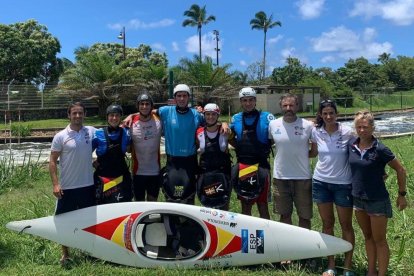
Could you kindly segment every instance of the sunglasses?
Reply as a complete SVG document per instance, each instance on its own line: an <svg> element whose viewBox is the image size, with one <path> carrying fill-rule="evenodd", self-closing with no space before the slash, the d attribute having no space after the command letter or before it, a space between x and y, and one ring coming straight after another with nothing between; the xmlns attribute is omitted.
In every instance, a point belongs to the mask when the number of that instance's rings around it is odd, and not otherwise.
<svg viewBox="0 0 414 276"><path fill-rule="evenodd" d="M354 115L364 115L371 114L371 112L367 111L359 111Z"/></svg>
<svg viewBox="0 0 414 276"><path fill-rule="evenodd" d="M327 100L323 100L319 103L322 104L328 103L335 104L335 102L329 99L325 99Z"/></svg>

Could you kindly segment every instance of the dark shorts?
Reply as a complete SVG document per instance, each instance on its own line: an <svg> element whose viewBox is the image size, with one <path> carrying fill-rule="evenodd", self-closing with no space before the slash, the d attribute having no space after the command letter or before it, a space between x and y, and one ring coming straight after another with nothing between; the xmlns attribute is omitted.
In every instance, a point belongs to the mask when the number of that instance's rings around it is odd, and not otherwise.
<svg viewBox="0 0 414 276"><path fill-rule="evenodd" d="M273 196L274 200L273 211L280 215L292 215L293 211L293 204L295 205L297 213L300 218L307 219L311 219L313 215L312 194L312 183L311 179L294 179L290 180L280 179L274 179L274 192Z"/></svg>
<svg viewBox="0 0 414 276"><path fill-rule="evenodd" d="M360 211L364 211L370 216L384 216L388 218L392 218L393 213L392 212L392 207L390 199L388 198L384 200L368 200L355 197L353 202L355 210Z"/></svg>
<svg viewBox="0 0 414 276"><path fill-rule="evenodd" d="M70 189L63 190L62 198L57 200L55 215L64 213L87 207L94 206L96 201L95 198L95 185L80 188Z"/></svg>
<svg viewBox="0 0 414 276"><path fill-rule="evenodd" d="M325 203L334 203L338 206L348 208L352 208L353 206L352 188L352 184L333 184L313 179L312 186L312 193L313 201L318 204Z"/></svg>
<svg viewBox="0 0 414 276"><path fill-rule="evenodd" d="M134 175L133 178L133 189L134 193L135 201L145 201L147 195L157 199L159 194L161 181L160 175Z"/></svg>

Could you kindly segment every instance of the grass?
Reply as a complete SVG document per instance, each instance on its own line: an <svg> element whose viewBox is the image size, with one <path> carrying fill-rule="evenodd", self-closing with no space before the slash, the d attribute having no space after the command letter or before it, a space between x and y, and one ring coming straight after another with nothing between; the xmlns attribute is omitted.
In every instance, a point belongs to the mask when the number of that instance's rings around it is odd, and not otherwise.
<svg viewBox="0 0 414 276"><path fill-rule="evenodd" d="M286 269L276 265L268 265L234 268L222 268L207 270L186 270L158 268L154 269L141 269L117 265L89 257L79 250L72 250L74 262L70 269L62 269L59 265L60 249L59 245L49 241L29 235L16 233L6 229L5 224L10 221L35 218L53 214L55 202L52 192L50 180L46 167L38 166L36 176L30 175L30 166L26 163L21 170L20 174L26 177L10 177L15 180L0 194L0 255L0 275L7 275L113 275L202 275L320 275L326 265L326 258L320 259L315 270L305 269L298 262ZM412 262L411 258L414 254L414 222L412 218L414 214L411 197L414 192L413 180L414 161L412 157L414 150L414 142L412 137L403 137L384 140L384 143L390 147L406 168L408 173L408 198L411 205L404 211L399 213L394 206L394 218L389 221L388 230L388 236L391 252L389 275L412 275ZM354 225L356 236L356 245L353 262L354 268L358 275L364 275L366 270L366 260L361 231L354 220ZM389 176L387 183L393 205L396 200L397 191L396 176L393 170L388 170ZM315 206L311 229L321 230L321 222ZM233 193L230 210L240 212L240 205ZM343 260L338 256L337 265L341 265ZM256 208L254 208L254 215L258 216ZM278 219L272 213L272 220ZM0 167L8 166L3 162ZM293 222L297 225L297 217ZM339 233L338 222L336 232ZM273 210L270 203L269 208Z"/></svg>

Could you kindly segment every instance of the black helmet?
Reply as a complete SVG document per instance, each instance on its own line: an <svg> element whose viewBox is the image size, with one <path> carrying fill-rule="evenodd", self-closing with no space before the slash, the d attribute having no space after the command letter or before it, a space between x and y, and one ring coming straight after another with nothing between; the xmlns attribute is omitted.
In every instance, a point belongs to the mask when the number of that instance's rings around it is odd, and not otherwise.
<svg viewBox="0 0 414 276"><path fill-rule="evenodd" d="M142 101L149 101L152 107L154 105L152 97L146 92L145 92L141 94L137 97L137 104L138 104Z"/></svg>
<svg viewBox="0 0 414 276"><path fill-rule="evenodd" d="M122 117L123 113L123 110L121 106L116 104L111 104L113 105L108 106L106 110L106 115L109 115L111 113L117 113L121 115Z"/></svg>

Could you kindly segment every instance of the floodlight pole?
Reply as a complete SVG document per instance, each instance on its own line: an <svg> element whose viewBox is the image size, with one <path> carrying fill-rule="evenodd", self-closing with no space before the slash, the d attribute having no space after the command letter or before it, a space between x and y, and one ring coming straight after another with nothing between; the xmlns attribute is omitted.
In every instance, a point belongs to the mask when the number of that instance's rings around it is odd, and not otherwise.
<svg viewBox="0 0 414 276"><path fill-rule="evenodd" d="M118 37L118 39L122 39L123 41L123 60L126 60L126 37L125 28L124 26Z"/></svg>
<svg viewBox="0 0 414 276"><path fill-rule="evenodd" d="M216 49L215 47L216 53L216 65L218 68L219 64L219 50L220 52L219 45L219 31L217 30L213 30L213 34L215 35L216 45Z"/></svg>

